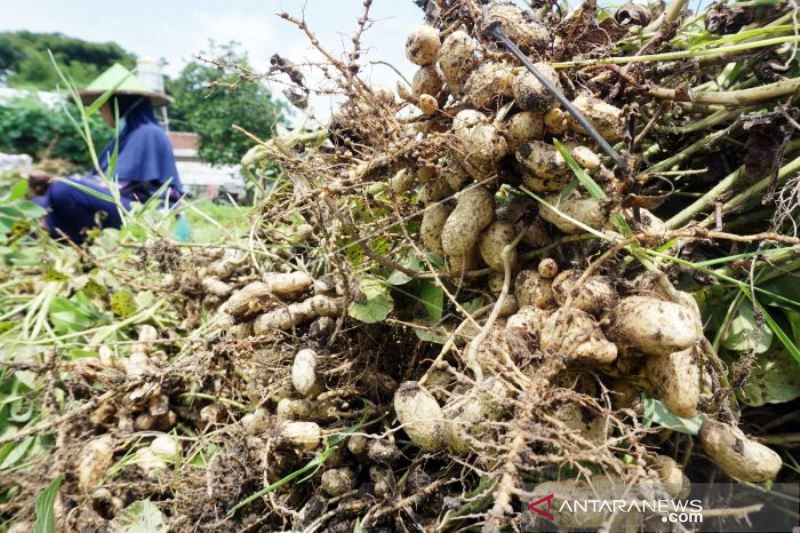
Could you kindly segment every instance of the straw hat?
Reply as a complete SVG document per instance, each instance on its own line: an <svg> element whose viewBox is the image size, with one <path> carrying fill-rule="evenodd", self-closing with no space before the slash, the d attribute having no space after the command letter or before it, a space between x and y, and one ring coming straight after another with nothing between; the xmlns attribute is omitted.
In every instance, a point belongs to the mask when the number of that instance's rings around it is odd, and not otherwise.
<svg viewBox="0 0 800 533"><path fill-rule="evenodd" d="M116 62L100 75L79 93L84 104L90 103L110 90L116 95L138 95L150 98L154 106L166 105L172 102L172 98L163 93L153 91L148 87L128 69Z"/></svg>

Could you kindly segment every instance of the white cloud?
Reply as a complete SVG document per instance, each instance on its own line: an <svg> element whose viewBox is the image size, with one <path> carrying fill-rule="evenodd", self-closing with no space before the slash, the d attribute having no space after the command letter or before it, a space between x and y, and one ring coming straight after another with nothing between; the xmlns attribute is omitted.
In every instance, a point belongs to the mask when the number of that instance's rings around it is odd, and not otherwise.
<svg viewBox="0 0 800 533"><path fill-rule="evenodd" d="M187 30L182 40L181 45L183 57L175 59L188 60L201 51L207 51L210 38L219 44L235 41L241 43L241 49L248 52L252 65L256 68L262 70L268 68L269 60L277 45L275 17L233 10L221 12L192 12L186 24ZM173 70L171 65L169 74L174 74Z"/></svg>
<svg viewBox="0 0 800 533"><path fill-rule="evenodd" d="M380 60L391 63L410 80L417 68L405 58L404 47L406 36L411 29L422 21L422 12L409 1L389 0L375 0L370 15L374 25L363 35L361 60L363 67L359 75L371 85L394 89L399 76L393 70L384 65L370 65L369 61ZM357 27L357 20L363 13L362 2L357 0L309 0L305 5L302 0L297 0L285 9L294 16L300 17L304 6L307 25L327 50L338 58L343 58L352 47L351 34ZM311 47L303 32L290 23L278 20L277 28L281 38L275 50L293 62L319 62L322 56ZM319 96L310 98L315 116L321 120L328 118L340 99L328 96ZM324 79L319 69L303 69L309 86L332 88L331 82Z"/></svg>

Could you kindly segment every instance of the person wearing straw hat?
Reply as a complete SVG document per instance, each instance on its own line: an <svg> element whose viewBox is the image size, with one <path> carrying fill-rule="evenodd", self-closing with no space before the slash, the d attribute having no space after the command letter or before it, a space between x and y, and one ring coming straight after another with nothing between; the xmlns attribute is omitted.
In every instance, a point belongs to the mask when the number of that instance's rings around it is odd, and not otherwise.
<svg viewBox="0 0 800 533"><path fill-rule="evenodd" d="M175 203L183 193L176 166L172 146L166 133L156 120L153 107L170 103L171 99L164 94L152 91L122 65L114 64L79 93L86 106L105 96L109 99L101 106L100 113L110 127L118 126L119 132L118 138L110 142L98 156L100 169L105 177L118 185L120 204L127 211L133 202L144 202L161 189L166 201ZM96 170L84 176L72 176L51 183L52 177L42 173L31 175L31 183L40 190L47 184L44 194L36 201L48 210L45 220L50 235L57 239L65 238L79 244L84 241L86 230L95 227L121 227L122 219L118 206L109 199L113 197ZM118 157L114 163L115 149Z"/></svg>

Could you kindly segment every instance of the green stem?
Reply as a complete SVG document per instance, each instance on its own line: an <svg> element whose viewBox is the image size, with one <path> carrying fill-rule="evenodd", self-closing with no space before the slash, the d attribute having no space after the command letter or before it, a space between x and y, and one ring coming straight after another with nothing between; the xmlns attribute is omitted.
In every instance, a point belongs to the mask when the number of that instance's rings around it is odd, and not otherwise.
<svg viewBox="0 0 800 533"><path fill-rule="evenodd" d="M673 229L682 226L698 214L708 208L739 183L744 175L744 169L742 166L727 176L703 196L665 222L668 228ZM747 200L768 187L772 177L768 176L749 187L723 205L723 209L727 211L743 204ZM800 156L779 169L778 177L780 181L800 169ZM787 147L786 154L800 147L800 140L795 140ZM706 218L705 222L709 222L710 218Z"/></svg>
<svg viewBox="0 0 800 533"><path fill-rule="evenodd" d="M752 227L753 224L769 220L775 212L774 208L769 208L761 209L746 213L725 221L724 228L728 231L741 227L746 226Z"/></svg>
<svg viewBox="0 0 800 533"><path fill-rule="evenodd" d="M688 0L673 0L667 7L665 11L666 15L665 22L667 24L671 24L675 23L678 19L682 11L688 2Z"/></svg>
<svg viewBox="0 0 800 533"><path fill-rule="evenodd" d="M704 91L698 92L691 89L687 91L657 87L652 87L648 90L648 94L657 98L671 100L736 106L753 105L769 100L794 94L800 90L800 77L791 79L779 81L774 83L745 89L728 91Z"/></svg>
<svg viewBox="0 0 800 533"><path fill-rule="evenodd" d="M726 202L722 206L723 211L728 212L744 205L764 191L769 187L773 177L768 175L749 187ZM782 167L778 173L778 183L780 183L790 176L800 172L800 156ZM794 144L800 145L800 141L795 141ZM710 220L710 216L704 222L708 223Z"/></svg>
<svg viewBox="0 0 800 533"><path fill-rule="evenodd" d="M703 137L693 143L676 154L653 165L645 171L648 174L655 174L660 171L667 170L680 163L688 159L696 153L709 148L725 137L738 127L738 123L734 123L726 128Z"/></svg>
<svg viewBox="0 0 800 533"><path fill-rule="evenodd" d="M594 65L639 63L650 62L672 61L689 58L710 57L720 57L730 54L758 48L775 46L786 43L795 43L800 42L800 38L793 36L785 36L723 47L700 50L686 50L656 54L633 56L613 57L553 63L552 66L557 69L561 69Z"/></svg>
<svg viewBox="0 0 800 533"><path fill-rule="evenodd" d="M319 468L338 450L338 446L334 446L326 449L301 468L292 472L286 476L254 493L237 504L228 513L227 517L230 518L240 509L261 498L267 494L276 490L301 476L306 473Z"/></svg>
<svg viewBox="0 0 800 533"><path fill-rule="evenodd" d="M697 132L717 125L731 119L735 119L743 113L751 111L748 109L739 109L733 110L720 110L700 120L692 122L685 126L677 127L656 127L657 131L662 131L667 133L680 135Z"/></svg>
<svg viewBox="0 0 800 533"><path fill-rule="evenodd" d="M243 500L229 510L227 517L230 518L240 509L261 498L267 494L276 490L306 473L314 471L323 466L335 453L346 438L363 427L367 425L367 419L370 413L371 409L367 409L361 419L355 424L343 432L332 435L325 440L325 445L324 449L304 466L273 483L264 487Z"/></svg>
<svg viewBox="0 0 800 533"><path fill-rule="evenodd" d="M737 273L729 264L737 260L758 257L767 263L765 270L770 270L758 279L763 283L791 272L800 268L800 260L795 258L800 257L800 246L786 248L761 250L743 253L704 261L700 261L692 263L695 267L706 268L725 263L729 265L712 271L712 275L716 277L724 276L729 278ZM687 285L685 289L691 292L703 289L701 285ZM788 262L792 259L796 259L793 262Z"/></svg>
<svg viewBox="0 0 800 533"><path fill-rule="evenodd" d="M666 221L667 228L674 229L683 225L693 218L694 216L708 208L718 199L738 182L744 174L744 168L740 167L724 178L715 186L699 199Z"/></svg>
<svg viewBox="0 0 800 533"><path fill-rule="evenodd" d="M719 271L698 266L696 263L665 253L644 248L640 248L644 254L680 265L696 271L704 273L731 284L737 287L741 290L749 292L751 288L749 284L734 278ZM785 303L791 306L795 306L796 302L782 295L765 289L756 285L752 288L756 293L764 294L779 302Z"/></svg>
<svg viewBox="0 0 800 533"><path fill-rule="evenodd" d="M665 8L664 12L652 22L643 30L646 32L655 32L658 28L666 25L675 23L680 15L688 0L672 0Z"/></svg>
<svg viewBox="0 0 800 533"><path fill-rule="evenodd" d="M800 432L796 433L789 433L785 434L769 435L757 437L757 440L766 444L789 447L796 447L800 442Z"/></svg>
<svg viewBox="0 0 800 533"><path fill-rule="evenodd" d="M215 396L210 394L195 392L189 392L179 395L183 398L187 398L191 399L196 398L205 399L209 400L233 407L239 410L246 412L252 411L252 408L239 402L227 398Z"/></svg>

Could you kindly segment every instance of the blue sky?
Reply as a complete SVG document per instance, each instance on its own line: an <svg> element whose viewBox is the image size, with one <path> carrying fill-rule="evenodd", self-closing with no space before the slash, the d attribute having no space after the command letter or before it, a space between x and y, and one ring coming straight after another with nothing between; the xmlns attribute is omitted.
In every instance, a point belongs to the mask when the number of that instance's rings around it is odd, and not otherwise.
<svg viewBox="0 0 800 533"><path fill-rule="evenodd" d="M341 53L362 11L362 0L144 0L105 2L94 0L0 0L0 30L25 30L47 32L58 32L92 41L114 41L138 55L165 59L170 63L164 70L169 74L175 74L193 55L206 48L209 37L221 43L233 40L241 42L255 67L266 68L270 55L277 52L293 60L316 59L298 29L275 16L279 10L298 16L304 11L309 25L329 49ZM368 59L389 61L410 78L416 69L404 57L403 45L409 30L422 21L422 12L409 0L374 0L372 14L376 22L364 41L369 50ZM392 88L398 78L389 68L378 65L365 73L372 83ZM319 115L326 115L327 102L317 101Z"/></svg>

